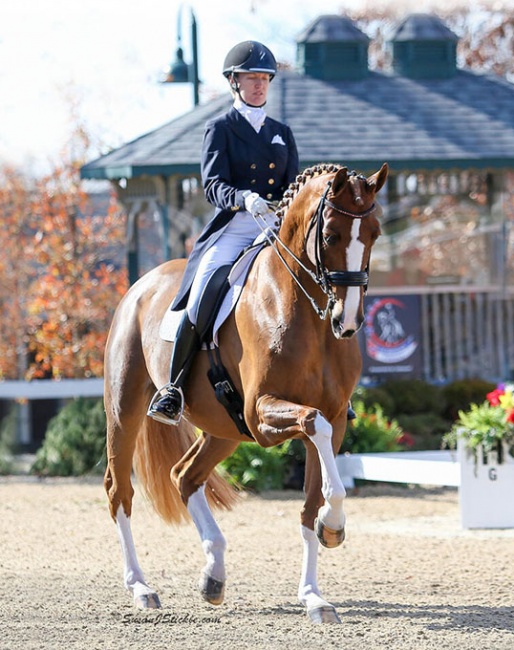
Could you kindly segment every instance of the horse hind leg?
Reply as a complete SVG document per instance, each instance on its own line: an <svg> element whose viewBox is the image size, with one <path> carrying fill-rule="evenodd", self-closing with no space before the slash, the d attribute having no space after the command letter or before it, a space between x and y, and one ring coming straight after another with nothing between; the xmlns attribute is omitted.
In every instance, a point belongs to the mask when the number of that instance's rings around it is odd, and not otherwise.
<svg viewBox="0 0 514 650"><path fill-rule="evenodd" d="M177 487L200 536L206 561L199 580L199 587L202 598L213 605L220 605L224 599L226 576L224 556L226 545L226 541L210 509L206 494L206 481L216 465L233 452L237 447L239 442L214 438L203 432L185 455L172 469L171 476Z"/></svg>
<svg viewBox="0 0 514 650"><path fill-rule="evenodd" d="M133 488L125 489L114 488L111 470L108 466L105 477L104 483L110 502L111 507L114 502L118 503L113 515L122 552L124 585L127 590L132 594L134 605L139 609L156 609L161 607L158 595L147 583L137 557L136 551L131 528L131 518L130 514ZM125 495L123 499L118 498L122 491Z"/></svg>
<svg viewBox="0 0 514 650"><path fill-rule="evenodd" d="M140 424L134 420L129 423L126 419L116 418L109 399L108 389L106 393L107 433L107 450L108 464L104 480L104 484L108 497L111 515L115 522L122 552L124 584L127 590L131 592L135 606L140 609L153 609L160 608L160 601L156 592L146 581L138 560L131 528L131 520L132 500L134 492L131 482L132 461L134 452L135 440ZM128 434L132 431L137 433Z"/></svg>
<svg viewBox="0 0 514 650"><path fill-rule="evenodd" d="M131 530L130 518L125 513L122 505L120 505L116 516L116 524L124 561L124 583L126 588L132 593L134 605L139 609L157 609L161 608L160 600L154 589L150 587L146 581L142 570L139 564Z"/></svg>

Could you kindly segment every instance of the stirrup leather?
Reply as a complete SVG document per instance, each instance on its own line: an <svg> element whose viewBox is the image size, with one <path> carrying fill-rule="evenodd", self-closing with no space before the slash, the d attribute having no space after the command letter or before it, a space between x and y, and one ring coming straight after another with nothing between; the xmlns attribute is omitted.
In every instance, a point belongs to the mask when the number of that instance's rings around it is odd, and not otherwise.
<svg viewBox="0 0 514 650"><path fill-rule="evenodd" d="M152 398L147 411L147 415L155 420L165 424L177 426L181 420L184 409L184 394L181 387L177 387L170 382L158 389ZM164 397L171 392L170 388L179 393L181 402L180 409L177 415L173 418L167 417L161 412L154 410L155 403L162 397Z"/></svg>

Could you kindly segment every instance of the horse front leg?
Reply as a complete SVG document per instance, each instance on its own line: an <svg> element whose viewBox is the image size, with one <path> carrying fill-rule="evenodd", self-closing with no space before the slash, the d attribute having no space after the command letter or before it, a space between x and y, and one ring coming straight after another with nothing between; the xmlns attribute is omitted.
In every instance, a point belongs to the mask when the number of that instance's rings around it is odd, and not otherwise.
<svg viewBox="0 0 514 650"><path fill-rule="evenodd" d="M301 518L301 532L303 543L303 555L302 570L298 593L299 600L304 605L311 620L316 623L333 622L339 624L340 620L334 607L322 598L317 583L317 560L320 541L326 548L332 548L341 544L345 536L345 518L343 504L346 492L336 466L334 449L341 441L333 441L333 428L320 411L311 407L298 405L270 396L264 396L257 401L257 409L260 421L259 430L269 444L278 444L283 441L285 434L289 437L302 433L309 437L305 442L307 451L306 474L306 499Z"/></svg>
<svg viewBox="0 0 514 650"><path fill-rule="evenodd" d="M207 478L216 465L233 452L237 447L239 442L214 438L203 432L186 454L172 469L171 476L177 487L200 536L206 561L199 580L199 587L202 598L213 605L220 605L224 599L226 576L224 557L226 546L226 541L210 509L205 492Z"/></svg>
<svg viewBox="0 0 514 650"><path fill-rule="evenodd" d="M318 409L289 402L266 394L258 399L256 406L259 419L259 431L268 445L275 445L300 433L306 434L316 448L319 456L322 482L321 489L325 502L318 512L317 521L312 523L320 541L326 548L332 548L341 544L344 539L345 514L343 508L343 504L346 493L336 465L334 447L338 445L333 438L333 427Z"/></svg>
<svg viewBox="0 0 514 650"><path fill-rule="evenodd" d="M319 511L325 501L321 489L322 485L320 459L315 446L309 440L305 440L306 453L305 476L305 483L304 487L306 498L301 514L301 525L300 529L303 546L302 568L298 591L298 599L305 607L311 621L315 623L323 623L328 622L339 623L340 620L334 606L323 598L318 587L317 567L319 552L319 540L313 528Z"/></svg>

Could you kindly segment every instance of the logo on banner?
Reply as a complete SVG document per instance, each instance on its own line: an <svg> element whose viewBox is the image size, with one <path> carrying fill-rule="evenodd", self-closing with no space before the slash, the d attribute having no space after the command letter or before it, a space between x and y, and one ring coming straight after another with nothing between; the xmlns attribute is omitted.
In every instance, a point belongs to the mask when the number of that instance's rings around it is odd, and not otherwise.
<svg viewBox="0 0 514 650"><path fill-rule="evenodd" d="M382 363L396 363L406 360L414 353L418 346L414 336L406 332L402 322L402 318L407 307L401 299L388 297L375 300L368 308L365 319L366 343L367 354L371 358Z"/></svg>

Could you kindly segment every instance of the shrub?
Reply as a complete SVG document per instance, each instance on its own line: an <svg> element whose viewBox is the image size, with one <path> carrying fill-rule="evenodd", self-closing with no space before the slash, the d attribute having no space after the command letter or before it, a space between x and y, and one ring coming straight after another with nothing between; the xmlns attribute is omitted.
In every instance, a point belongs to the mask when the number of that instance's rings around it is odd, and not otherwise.
<svg viewBox="0 0 514 650"><path fill-rule="evenodd" d="M372 408L377 404L381 406L386 414L390 414L394 413L395 407L395 399L388 391L380 386L375 387L358 387L355 391L352 398L354 400L360 399L367 408Z"/></svg>
<svg viewBox="0 0 514 650"><path fill-rule="evenodd" d="M254 442L242 442L233 454L220 463L221 468L227 473L228 480L234 485L259 492L263 490L276 489L282 489L288 466L287 457L291 441L287 441L281 445L274 447L264 448Z"/></svg>
<svg viewBox="0 0 514 650"><path fill-rule="evenodd" d="M442 394L441 387L433 385L421 380L390 380L381 385L381 389L387 392L392 398L394 403L394 407L390 414L395 417L401 414L428 413L442 414L445 408L444 397Z"/></svg>
<svg viewBox="0 0 514 650"><path fill-rule="evenodd" d="M1 421L0 430L0 475L6 475L11 473L13 468L12 457L14 452L15 444L16 414L16 408L14 405L10 410L7 416Z"/></svg>
<svg viewBox="0 0 514 650"><path fill-rule="evenodd" d="M105 452L105 438L106 422L102 399L86 398L79 398L65 405L56 416L50 420L42 447L37 452L36 459L31 468L31 473L54 476L75 476L93 472L100 473L104 471L106 465Z"/></svg>
<svg viewBox="0 0 514 650"><path fill-rule="evenodd" d="M446 405L445 411L445 415L449 420L453 421L457 419L460 411L467 411L472 403L480 403L484 400L484 396L495 389L496 384L483 380L475 378L455 381L446 385L442 389Z"/></svg>
<svg viewBox="0 0 514 650"><path fill-rule="evenodd" d="M425 450L440 449L443 437L446 433L451 425L447 420L436 414L432 413L420 413L418 414L397 415L397 419L400 425L403 429L411 434L413 442L411 449L416 451Z"/></svg>
<svg viewBox="0 0 514 650"><path fill-rule="evenodd" d="M358 417L349 424L340 452L363 453L388 452L402 449L401 443L404 433L396 420L391 420L386 416L382 407L376 403L372 408L366 406L362 400L358 399L351 403Z"/></svg>
<svg viewBox="0 0 514 650"><path fill-rule="evenodd" d="M505 443L509 449L509 454L514 447L514 384L500 384L497 388L486 395L486 399L479 404L473 402L467 412L459 411L459 417L448 434L444 438L444 443L451 448L455 447L459 438L463 440L466 447L474 452L476 458L480 446L485 454L501 447L500 443Z"/></svg>

